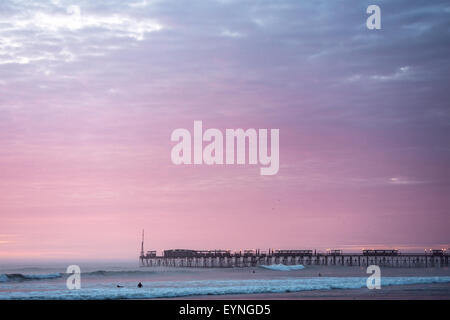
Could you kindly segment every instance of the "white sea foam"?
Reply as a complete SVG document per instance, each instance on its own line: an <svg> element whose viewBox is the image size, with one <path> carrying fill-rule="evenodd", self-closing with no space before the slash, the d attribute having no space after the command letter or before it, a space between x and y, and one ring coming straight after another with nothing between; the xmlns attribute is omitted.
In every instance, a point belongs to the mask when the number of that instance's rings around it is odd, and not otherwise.
<svg viewBox="0 0 450 320"><path fill-rule="evenodd" d="M194 295L213 295L236 294L267 293L275 293L317 290L346 289L357 289L366 287L366 277L322 277L320 278L300 278L253 280L210 280L188 281L174 281L144 282L144 287L140 289L133 287L116 288L112 286L108 286L85 288L78 290L51 290L20 292L0 292L0 299L133 299L178 297ZM450 276L438 276L436 277L382 277L382 286L414 284L450 283Z"/></svg>
<svg viewBox="0 0 450 320"><path fill-rule="evenodd" d="M286 271L301 270L305 268L303 265L291 265L277 264L275 265L261 265L262 268L277 271Z"/></svg>

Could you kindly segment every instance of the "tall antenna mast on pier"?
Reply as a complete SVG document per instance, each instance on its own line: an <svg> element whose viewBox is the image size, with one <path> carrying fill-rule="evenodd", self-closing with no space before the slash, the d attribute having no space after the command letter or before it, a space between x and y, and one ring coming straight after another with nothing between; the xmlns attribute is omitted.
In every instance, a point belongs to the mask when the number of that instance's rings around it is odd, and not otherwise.
<svg viewBox="0 0 450 320"><path fill-rule="evenodd" d="M141 256L144 256L144 228L142 231L142 235L141 250Z"/></svg>

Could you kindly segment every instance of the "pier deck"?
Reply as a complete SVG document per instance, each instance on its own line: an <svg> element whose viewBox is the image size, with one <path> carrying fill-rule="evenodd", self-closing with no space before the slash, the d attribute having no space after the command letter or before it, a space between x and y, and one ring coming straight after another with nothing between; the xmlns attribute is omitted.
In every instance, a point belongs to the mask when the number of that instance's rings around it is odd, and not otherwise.
<svg viewBox="0 0 450 320"><path fill-rule="evenodd" d="M178 250L165 250L162 256L157 256L155 251L149 251L145 254L141 253L140 260L140 265L144 267L160 266L173 267L212 268L253 267L261 265L272 265L276 264L293 265L318 265L341 266L363 266L376 265L386 267L448 267L449 260L449 256L445 250L433 250L433 252L421 253L401 253L396 250L365 250L361 253L344 253L339 250L335 250L324 253L317 253L310 250L285 250L269 251L269 253L265 253L258 250L247 250L243 252L232 252L223 250L203 251L176 249Z"/></svg>

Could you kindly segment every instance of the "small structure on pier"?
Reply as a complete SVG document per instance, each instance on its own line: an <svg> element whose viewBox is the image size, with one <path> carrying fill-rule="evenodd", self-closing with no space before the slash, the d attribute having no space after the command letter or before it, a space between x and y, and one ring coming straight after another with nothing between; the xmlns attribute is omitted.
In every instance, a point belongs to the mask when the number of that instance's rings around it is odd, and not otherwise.
<svg viewBox="0 0 450 320"><path fill-rule="evenodd" d="M339 249L328 249L327 251L327 255L334 256L341 256L343 253L343 251Z"/></svg>
<svg viewBox="0 0 450 320"><path fill-rule="evenodd" d="M397 250L363 250L363 255L368 256L397 256L399 253L399 251Z"/></svg>

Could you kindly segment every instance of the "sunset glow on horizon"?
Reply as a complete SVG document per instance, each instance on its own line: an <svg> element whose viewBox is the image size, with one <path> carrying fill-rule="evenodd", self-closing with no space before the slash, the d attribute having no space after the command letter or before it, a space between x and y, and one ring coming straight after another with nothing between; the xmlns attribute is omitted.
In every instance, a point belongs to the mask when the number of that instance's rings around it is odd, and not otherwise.
<svg viewBox="0 0 450 320"><path fill-rule="evenodd" d="M368 30L365 26L367 1L356 1L350 7L328 1L267 1L198 1L185 6L176 1L120 1L104 2L55 0L34 2L6 1L0 3L0 188L0 261L102 259L137 260L140 248L141 232L145 228L145 250L159 250L175 248L244 250L276 248L359 251L365 248L393 248L413 252L450 247L450 105L450 7L446 1L376 1L383 6L383 30ZM179 127L193 131L194 121L202 120L203 128L279 129L279 171L273 175L260 175L260 165L174 165L171 160L171 133Z"/></svg>

